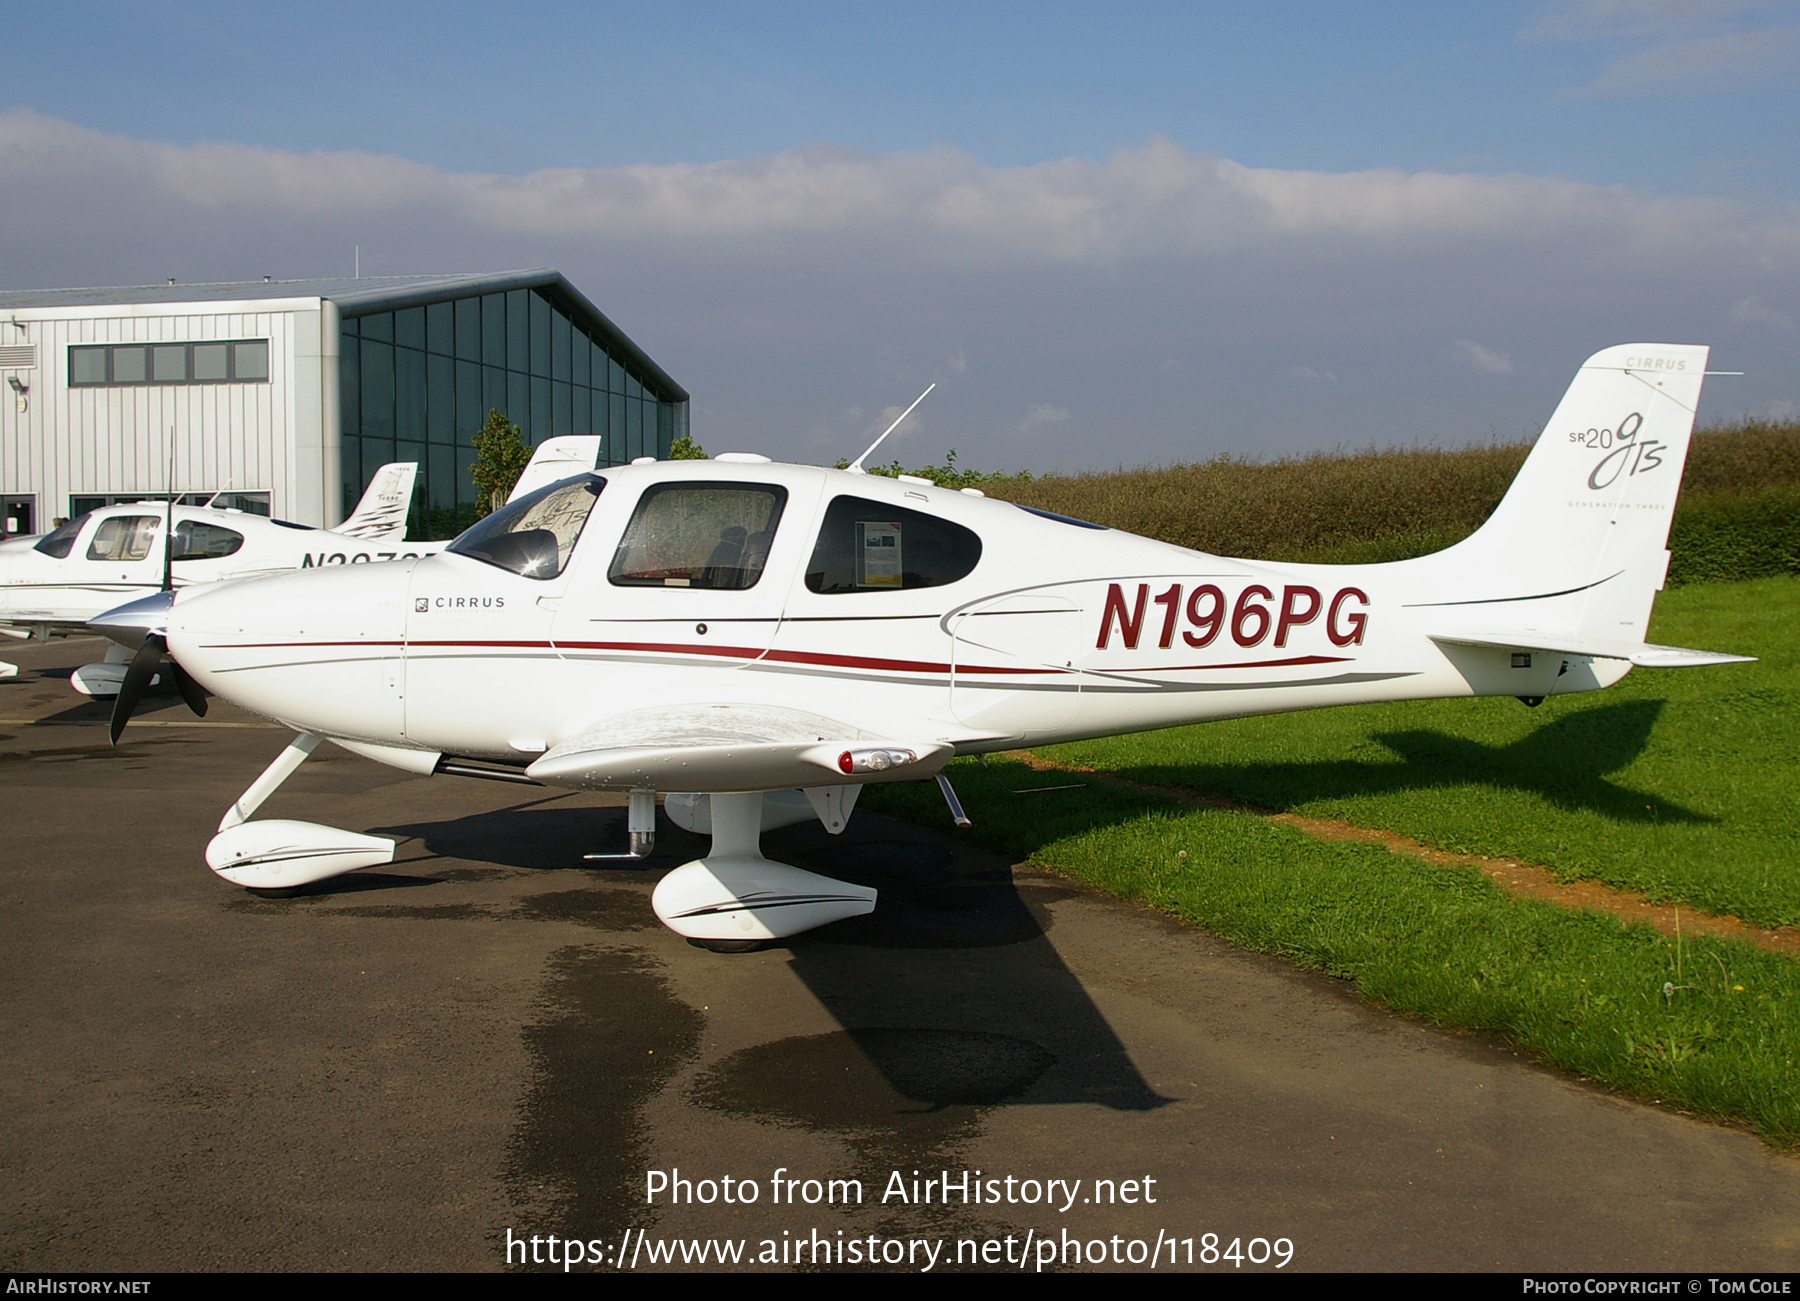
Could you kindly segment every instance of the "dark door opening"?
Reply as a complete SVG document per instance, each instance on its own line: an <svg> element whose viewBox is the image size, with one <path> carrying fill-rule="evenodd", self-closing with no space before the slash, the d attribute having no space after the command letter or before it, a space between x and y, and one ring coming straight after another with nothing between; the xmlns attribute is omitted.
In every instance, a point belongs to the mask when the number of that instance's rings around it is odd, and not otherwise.
<svg viewBox="0 0 1800 1301"><path fill-rule="evenodd" d="M0 538L30 535L35 532L35 496L7 495L0 502Z"/></svg>

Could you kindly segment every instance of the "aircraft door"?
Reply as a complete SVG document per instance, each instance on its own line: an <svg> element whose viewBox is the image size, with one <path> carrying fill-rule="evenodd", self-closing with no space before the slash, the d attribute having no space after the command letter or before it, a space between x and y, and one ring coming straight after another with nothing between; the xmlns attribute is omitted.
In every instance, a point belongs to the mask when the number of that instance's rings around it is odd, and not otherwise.
<svg viewBox="0 0 1800 1301"><path fill-rule="evenodd" d="M1071 670L1082 628L1080 609L1072 598L1042 590L1008 594L986 599L954 612L949 621L954 640L952 708L960 723L998 732L1025 732L1066 727L1074 722L1079 708L1079 674Z"/></svg>
<svg viewBox="0 0 1800 1301"><path fill-rule="evenodd" d="M957 603L958 584L971 579L984 551L980 537L970 528L927 509L933 500L923 492L905 491L905 500L920 502L920 508L896 503L880 488L881 497L846 494L833 497L820 516L816 533L807 539L811 553L792 587L779 639L770 659L818 676L821 691L837 691L856 704L873 704L921 720L942 720L948 713L952 643L944 623L945 612Z"/></svg>
<svg viewBox="0 0 1800 1301"><path fill-rule="evenodd" d="M569 588L572 559L589 526L605 481L593 475L553 485L514 500L467 530L445 552L413 562L407 598L404 695L407 740L446 753L532 758L544 748L543 739L568 707L557 691L552 633L558 607ZM542 685L542 691L512 689L528 682Z"/></svg>
<svg viewBox="0 0 1800 1301"><path fill-rule="evenodd" d="M164 562L164 514L147 508L138 513L104 515L84 534L67 554L67 563L56 581L79 585L80 592L71 592L71 609L85 603L96 614L135 598L145 590L161 588Z"/></svg>
<svg viewBox="0 0 1800 1301"><path fill-rule="evenodd" d="M816 492L812 485L694 477L651 483L628 507L622 502L612 531L603 531L613 550L605 564L597 554L586 558L579 579L561 603L553 632L558 651L567 662L627 669L635 689L645 689L664 670L684 677L695 668L737 669L763 658L776 638L789 574L800 565Z"/></svg>

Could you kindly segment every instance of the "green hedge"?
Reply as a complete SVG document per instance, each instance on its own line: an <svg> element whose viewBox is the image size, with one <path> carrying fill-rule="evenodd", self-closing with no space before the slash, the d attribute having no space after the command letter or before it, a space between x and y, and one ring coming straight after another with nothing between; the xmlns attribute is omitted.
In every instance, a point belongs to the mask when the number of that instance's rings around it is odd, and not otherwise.
<svg viewBox="0 0 1800 1301"><path fill-rule="evenodd" d="M1101 523L1213 554L1306 563L1378 563L1428 554L1466 538L1490 516L1526 456L1527 444L1449 450L1411 449L1318 455L1268 463L1227 457L1208 462L1080 475L980 477L988 495ZM1671 529L1671 584L1737 580L1800 572L1800 423L1747 422L1695 432Z"/></svg>
<svg viewBox="0 0 1800 1301"><path fill-rule="evenodd" d="M1670 584L1729 581L1800 573L1800 484L1779 484L1755 492L1740 494L1715 494L1679 501L1672 522L1669 548L1672 556L1668 579Z"/></svg>

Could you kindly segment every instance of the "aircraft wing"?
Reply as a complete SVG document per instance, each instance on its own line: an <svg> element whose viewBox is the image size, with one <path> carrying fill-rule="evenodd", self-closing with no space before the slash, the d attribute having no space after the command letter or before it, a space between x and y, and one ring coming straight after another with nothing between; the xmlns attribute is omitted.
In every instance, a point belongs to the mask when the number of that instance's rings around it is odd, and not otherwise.
<svg viewBox="0 0 1800 1301"><path fill-rule="evenodd" d="M1531 632L1510 632L1441 633L1428 634L1437 643L1575 656L1625 660L1638 667L1683 667L1755 661L1755 657L1627 641L1616 641Z"/></svg>
<svg viewBox="0 0 1800 1301"><path fill-rule="evenodd" d="M877 734L857 725L790 708L757 704L688 704L635 710L605 719L546 752L527 769L527 775L550 784L598 789L648 788L675 791L722 792L814 787L860 780L908 780L933 776L955 751L951 742Z"/></svg>

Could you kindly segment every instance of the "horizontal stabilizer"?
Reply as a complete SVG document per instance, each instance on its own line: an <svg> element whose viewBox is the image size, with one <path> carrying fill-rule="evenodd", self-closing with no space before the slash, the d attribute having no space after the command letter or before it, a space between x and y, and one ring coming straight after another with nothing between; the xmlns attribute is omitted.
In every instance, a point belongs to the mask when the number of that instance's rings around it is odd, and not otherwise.
<svg viewBox="0 0 1800 1301"><path fill-rule="evenodd" d="M954 746L944 741L895 740L837 720L779 706L718 704L675 706L634 711L607 719L549 750L525 771L531 778L548 784L595 789L647 788L689 792L730 792L813 787L842 782L846 776L859 775L864 780L908 780L932 776L951 756Z"/></svg>
<svg viewBox="0 0 1800 1301"><path fill-rule="evenodd" d="M1432 641L1445 644L1629 661L1633 665L1648 667L1685 667L1754 661L1755 657L1651 644L1525 632L1430 634Z"/></svg>

